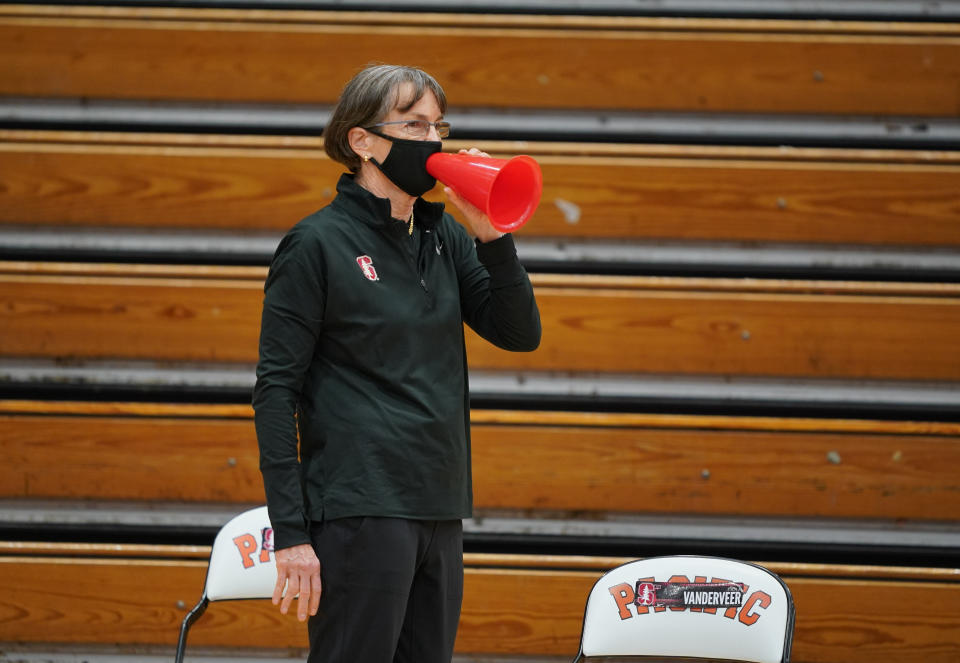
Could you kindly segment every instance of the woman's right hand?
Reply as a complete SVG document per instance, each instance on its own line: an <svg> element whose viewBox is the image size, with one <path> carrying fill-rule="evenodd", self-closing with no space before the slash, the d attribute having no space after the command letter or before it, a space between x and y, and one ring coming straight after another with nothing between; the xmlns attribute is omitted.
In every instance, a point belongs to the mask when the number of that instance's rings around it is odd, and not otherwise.
<svg viewBox="0 0 960 663"><path fill-rule="evenodd" d="M299 594L297 610L298 621L305 621L308 615L313 616L317 614L321 593L320 563L312 546L307 543L274 551L278 576L272 598L273 605L280 605L280 614L287 614L289 607L295 596ZM284 596L285 585L287 590Z"/></svg>

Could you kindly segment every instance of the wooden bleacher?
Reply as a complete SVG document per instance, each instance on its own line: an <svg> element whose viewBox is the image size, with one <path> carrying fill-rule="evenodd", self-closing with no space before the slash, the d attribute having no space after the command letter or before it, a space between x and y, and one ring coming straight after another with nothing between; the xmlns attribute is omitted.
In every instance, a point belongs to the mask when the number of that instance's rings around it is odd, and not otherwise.
<svg viewBox="0 0 960 663"><path fill-rule="evenodd" d="M960 423L680 415L474 410L472 415L475 503L478 508L610 513L700 514L947 521L960 511ZM245 405L0 400L1 451L7 460L0 469L0 499L113 500L234 503L238 507L263 501L252 409ZM827 456L831 450L844 461L832 465Z"/></svg>
<svg viewBox="0 0 960 663"><path fill-rule="evenodd" d="M955 192L960 189L960 152L913 150L861 150L849 149L496 142L480 142L480 146L495 155L530 153L542 164L545 191L534 221L525 228L523 237L606 238L800 242L944 247L960 245L960 224L956 223ZM0 206L3 223L27 226L210 229L279 232L331 200L341 167L327 158L318 138L289 137L0 130ZM576 205L576 213L564 212L563 202ZM465 142L448 141L450 149L468 146Z"/></svg>
<svg viewBox="0 0 960 663"><path fill-rule="evenodd" d="M808 377L955 380L960 377L960 285L946 284L868 283L533 275L544 332L538 351L520 354L504 352L468 334L468 353L471 369L634 372ZM8 262L0 264L0 322L5 335L4 354L9 357L256 362L264 268Z"/></svg>
<svg viewBox="0 0 960 663"><path fill-rule="evenodd" d="M626 109L779 113L850 113L892 115L951 115L956 113L960 28L950 23L903 23L722 20L385 13L6 5L0 7L0 55L8 64L0 74L0 92L23 96L321 103L333 103L341 88L331 81L346 81L364 62L407 62L422 66L443 82L448 97L465 106ZM362 63L344 56L362 52Z"/></svg>
<svg viewBox="0 0 960 663"><path fill-rule="evenodd" d="M915 124L959 116L960 23L520 15L2 4L0 13L0 99L133 101L141 104L330 105L354 70L371 60L422 65L440 80L452 104L466 110L683 114L769 118L855 116ZM921 531L956 533L960 506L960 425L951 411L923 419L887 412L870 419L837 409L831 416L597 410L589 397L571 398L577 412L528 407L472 410L475 497L480 517L618 523L640 516L662 522L797 522L838 531L884 525L908 537ZM646 276L638 269L628 275L532 273L544 323L544 345L532 354L505 354L467 334L471 371L508 375L710 378L721 397L724 379L894 385L907 397L917 385L960 385L960 283L930 279L747 279L721 274L683 278ZM838 146L749 147L726 135L710 145L469 140L446 140L447 150L476 145L496 155L532 154L544 167L544 201L520 237L588 241L771 244L906 249L931 255L960 249L960 151L955 148L854 149ZM0 228L39 233L80 230L107 235L167 231L278 234L331 199L341 167L328 161L316 136L64 130L0 125ZM133 386L128 401L105 400L95 387L54 375L57 397L21 388L0 395L0 504L12 512L66 504L78 511L122 504L134 510L243 507L263 499L249 402L151 402ZM0 260L0 364L66 367L131 362L143 366L248 365L255 361L264 270L263 264L135 264L93 252L70 263L35 250L31 258ZM200 595L209 547L182 544L188 510L156 546L114 541L92 526L83 535L100 543L59 542L57 521L29 528L0 523L0 658L24 645L173 648L181 618ZM893 551L882 566L850 563L871 545L859 545L842 562L812 563L798 551L764 563L787 580L799 608L792 660L802 663L954 663L960 655L960 571L943 550L936 565ZM619 556L562 552L557 538L589 544L573 534L543 541L558 554L466 553L466 592L457 652L512 663L575 654L586 592L602 570L627 560ZM305 630L266 602L216 604L191 632L191 646L268 648L283 655L305 647Z"/></svg>
<svg viewBox="0 0 960 663"><path fill-rule="evenodd" d="M209 548L194 546L118 546L66 544L0 543L0 584L6 588L0 599L0 613L15 613L18 638L23 640L55 643L167 645L186 611L195 603L202 588ZM787 580L797 606L798 618L791 661L869 663L884 659L912 663L950 662L960 647L960 637L955 606L960 598L957 570L771 563L766 566ZM577 650L585 596L603 569L628 561L622 558L604 558L466 554L465 597L456 650L514 657L522 654L569 656ZM304 649L305 629L293 616L283 617L267 600L215 603L191 631L190 646Z"/></svg>
<svg viewBox="0 0 960 663"><path fill-rule="evenodd" d="M951 521L957 511L957 424L929 422L862 421L505 411L473 412L476 500L479 509L770 516ZM0 401L4 456L13 460L0 471L3 499L133 500L143 502L258 502L262 496L249 406ZM232 337L255 341L256 323L244 323L258 307L263 268L7 263L2 266L5 353L42 354L71 359L124 356L249 361L254 355L243 343L220 345L200 331L208 318L193 311L220 308L210 319L228 321ZM866 572L844 565L799 565L783 567L800 607L795 661L850 661L897 655L902 660L951 660L957 645L938 634L958 628L948 609L960 592L955 569L876 568ZM2 637L17 642L104 642L84 621L58 620L55 639L39 605L64 581L74 588L85 620L106 612L120 621L108 642L163 645L170 630L202 582L203 560L128 559L122 547L115 558L54 547L39 555L37 544L0 559L0 573L12 588L9 599L23 617ZM519 655L561 654L575 649L583 596L605 560L588 560L592 570L568 570L576 561L566 556L547 564L537 556L468 568L468 594L458 651ZM302 647L302 629L274 614L268 605L229 606L194 637L197 645ZM954 294L915 284L863 284L889 296L861 295L867 301L893 307L914 296L949 307ZM811 295L821 306L854 284L825 284L826 294L807 284L757 284L752 288L791 299ZM578 304L557 307L589 320L584 302L629 295L642 279L605 279ZM579 278L536 276L541 306L580 289ZM134 582L163 583L163 592L118 612L111 604ZM547 344L545 366L570 369L577 356L561 350L584 344L568 341ZM899 593L923 607L908 620L892 617L880 600ZM835 635L833 618L862 635L855 640ZM27 590L19 579L37 574L52 583ZM715 280L700 283L706 300L725 289ZM657 298L671 281L651 280L649 296ZM498 365L472 345L472 359L487 367ZM877 359L887 372L909 362ZM180 336L173 329L184 322L197 328ZM623 347L611 347L608 370ZM556 323L545 314L546 338ZM26 328L15 322L21 316L34 321ZM55 326L70 328L71 334L53 333ZM845 462L831 463L829 453L837 454ZM241 633L223 624L242 623ZM549 602L549 614L534 608ZM237 292L242 306L229 305ZM530 462L515 463L518 452ZM92 591L104 583L110 592Z"/></svg>

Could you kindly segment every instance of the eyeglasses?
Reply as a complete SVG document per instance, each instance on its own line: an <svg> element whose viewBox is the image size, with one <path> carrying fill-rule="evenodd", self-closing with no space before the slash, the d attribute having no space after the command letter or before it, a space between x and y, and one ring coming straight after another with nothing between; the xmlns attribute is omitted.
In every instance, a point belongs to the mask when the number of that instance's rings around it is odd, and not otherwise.
<svg viewBox="0 0 960 663"><path fill-rule="evenodd" d="M447 138L450 133L450 123L445 121L429 122L425 120L404 120L378 123L364 128L368 130L378 127L390 125L401 125L401 131L407 135L416 138L421 138L427 136L431 127L435 128L440 138Z"/></svg>

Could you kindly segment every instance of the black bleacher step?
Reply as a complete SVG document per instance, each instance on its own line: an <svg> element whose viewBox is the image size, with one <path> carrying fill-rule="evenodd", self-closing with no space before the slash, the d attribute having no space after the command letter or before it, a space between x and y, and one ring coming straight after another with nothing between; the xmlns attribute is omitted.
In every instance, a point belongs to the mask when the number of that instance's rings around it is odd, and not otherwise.
<svg viewBox="0 0 960 663"><path fill-rule="evenodd" d="M836 280L960 283L960 247L911 247L684 241L603 240L538 237L527 237L522 230L515 238L521 261L530 273L541 273ZM0 225L0 260L169 264L241 265L268 266L283 233L230 231L127 228L83 228Z"/></svg>
<svg viewBox="0 0 960 663"><path fill-rule="evenodd" d="M948 421L960 421L960 384L908 381L793 379L714 376L574 374L556 374L537 372L514 374L475 371L470 374L471 402L472 407L495 409L522 409L756 416Z"/></svg>
<svg viewBox="0 0 960 663"><path fill-rule="evenodd" d="M960 527L955 522L919 523L846 520L838 519L615 514L604 517L533 517L505 512L489 515L481 513L464 523L464 539L471 552L553 555L602 555L636 557L682 554L702 554L744 559L762 559L781 562L803 561L808 563L940 566L953 566L960 551Z"/></svg>
<svg viewBox="0 0 960 663"><path fill-rule="evenodd" d="M953 117L910 117L888 116L702 113L461 108L451 107L446 115L452 126L452 140L509 140L763 146L792 146L909 149L960 149L960 119ZM320 136L329 116L330 106L298 104L261 104L91 99L0 97L0 128L23 129L197 133L292 135Z"/></svg>
<svg viewBox="0 0 960 663"><path fill-rule="evenodd" d="M657 375L471 371L470 376L470 404L474 409L513 409L536 410L805 417L935 421L960 421L960 384L948 382L798 379ZM255 377L254 366L243 364L196 364L96 361L81 362L0 358L0 398L19 399L148 402L250 403Z"/></svg>
<svg viewBox="0 0 960 663"><path fill-rule="evenodd" d="M123 228L79 228L47 226L0 225L0 260L169 264L190 264L268 266L283 233L209 230L204 229L190 230L127 227ZM291 226L298 220L292 218Z"/></svg>
<svg viewBox="0 0 960 663"><path fill-rule="evenodd" d="M840 519L609 514L526 513L503 511L478 512L464 522L464 552L552 555L626 556L640 557L673 554L700 554L790 562L952 567L960 550L960 526L954 522L916 522ZM218 529L234 515L253 505L23 500L0 500L0 539L13 540L196 545L211 545Z"/></svg>
<svg viewBox="0 0 960 663"><path fill-rule="evenodd" d="M910 247L858 245L822 245L757 242L651 241L570 239L562 238L525 238L522 229L516 239L518 254L528 271L551 273L695 277L921 282L942 283L960 282L960 247Z"/></svg>

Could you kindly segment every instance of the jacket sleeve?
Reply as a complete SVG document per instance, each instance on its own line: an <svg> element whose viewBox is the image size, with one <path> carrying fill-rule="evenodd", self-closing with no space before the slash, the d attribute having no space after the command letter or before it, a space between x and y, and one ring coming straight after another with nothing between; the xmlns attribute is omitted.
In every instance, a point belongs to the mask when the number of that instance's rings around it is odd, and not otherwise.
<svg viewBox="0 0 960 663"><path fill-rule="evenodd" d="M260 454L260 468L263 478L270 520L274 530L276 548L280 549L310 542L308 517L303 494L298 448L296 413L302 387L322 327L325 286L319 248L308 250L309 242L295 229L283 239L273 259L265 285L256 382L253 394L256 430Z"/></svg>
<svg viewBox="0 0 960 663"><path fill-rule="evenodd" d="M517 255L512 235L507 234L500 238L487 243L476 243L475 249L466 233L462 231L460 259L458 268L460 281L461 309L465 322L483 338L503 349L514 351L533 351L540 345L541 327L539 312L530 280Z"/></svg>

